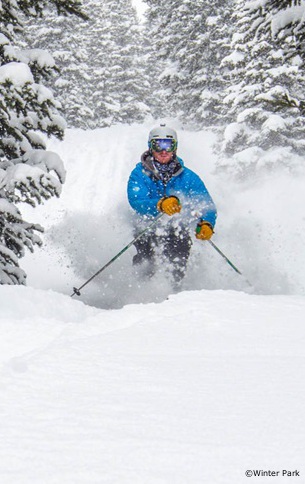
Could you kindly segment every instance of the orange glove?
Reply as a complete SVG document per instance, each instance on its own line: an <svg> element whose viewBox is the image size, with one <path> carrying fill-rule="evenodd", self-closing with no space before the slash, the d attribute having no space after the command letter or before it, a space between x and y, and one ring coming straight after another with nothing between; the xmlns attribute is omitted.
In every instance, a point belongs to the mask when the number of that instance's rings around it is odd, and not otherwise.
<svg viewBox="0 0 305 484"><path fill-rule="evenodd" d="M175 196L172 196L168 197L164 197L159 200L157 204L157 209L161 212L163 212L171 216L175 214L180 212L182 207L181 206L179 199Z"/></svg>
<svg viewBox="0 0 305 484"><path fill-rule="evenodd" d="M204 221L202 221L197 225L196 230L196 238L202 240L210 240L214 232L213 229L212 225L208 222Z"/></svg>

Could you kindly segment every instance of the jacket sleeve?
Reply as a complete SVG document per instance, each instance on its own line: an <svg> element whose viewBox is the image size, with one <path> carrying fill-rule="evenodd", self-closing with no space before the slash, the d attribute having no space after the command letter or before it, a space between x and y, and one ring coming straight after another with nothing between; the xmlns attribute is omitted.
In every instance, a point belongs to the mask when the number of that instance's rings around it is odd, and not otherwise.
<svg viewBox="0 0 305 484"><path fill-rule="evenodd" d="M152 189L152 182L149 177L145 176L142 172L141 167L137 166L132 172L129 178L127 189L127 193L129 202L131 206L135 211L141 215L149 215L154 216L158 215L157 205L159 198L155 190Z"/></svg>
<svg viewBox="0 0 305 484"><path fill-rule="evenodd" d="M187 172L188 182L188 197L191 203L193 209L199 213L200 220L208 221L214 228L216 222L217 214L216 206L205 185L199 176L190 170L186 168Z"/></svg>

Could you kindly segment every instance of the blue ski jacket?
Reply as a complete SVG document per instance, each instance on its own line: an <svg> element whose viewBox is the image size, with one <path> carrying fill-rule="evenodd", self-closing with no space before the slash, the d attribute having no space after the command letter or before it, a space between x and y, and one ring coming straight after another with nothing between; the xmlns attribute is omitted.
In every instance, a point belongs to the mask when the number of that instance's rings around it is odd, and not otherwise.
<svg viewBox="0 0 305 484"><path fill-rule="evenodd" d="M142 161L136 165L129 178L127 192L130 205L140 215L156 216L160 213L157 209L157 204L161 197L174 195L179 198L182 206L181 214L184 214L192 219L196 219L197 221L204 220L208 222L214 227L216 220L217 213L215 205L205 185L198 175L191 170L184 166L183 160L177 157L177 160L181 166L179 170L165 183L157 177L153 169L153 164L144 162L148 152L142 154Z"/></svg>

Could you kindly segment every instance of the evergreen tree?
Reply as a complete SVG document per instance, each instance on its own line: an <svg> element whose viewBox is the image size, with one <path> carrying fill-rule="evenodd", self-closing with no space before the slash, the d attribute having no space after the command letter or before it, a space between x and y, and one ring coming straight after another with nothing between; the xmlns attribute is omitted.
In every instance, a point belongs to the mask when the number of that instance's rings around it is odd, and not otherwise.
<svg viewBox="0 0 305 484"><path fill-rule="evenodd" d="M224 133L223 149L226 154L233 155L245 166L270 161L269 150L280 147L283 161L289 160L292 153L305 154L305 140L304 97L305 79L304 64L300 50L302 16L304 12L304 7L296 8L298 2L293 2L268 0L253 2L237 0L232 22L236 29L232 39L230 55L223 60L223 64L230 70L231 84L225 92L224 103L227 107L227 117L228 125Z"/></svg>
<svg viewBox="0 0 305 484"><path fill-rule="evenodd" d="M118 123L129 123L145 119L149 112L146 101L150 86L148 80L145 76L145 60L141 55L141 34L135 10L132 5L130 0L108 0L103 3L103 10L99 12L98 18L100 27L98 31L94 29L91 36L91 43L93 47L92 54L95 63L91 66L92 78L95 82L92 97L95 108L95 112L100 126Z"/></svg>
<svg viewBox="0 0 305 484"><path fill-rule="evenodd" d="M204 127L214 128L218 130L224 123L222 104L222 94L229 81L227 77L226 70L221 68L221 61L228 52L233 29L230 20L234 6L232 0L219 0L213 1L209 0L206 4L205 9L206 14L203 20L203 28L206 34L201 36L201 46L202 56L198 68L192 76L194 88L194 111L191 116L193 120L199 128Z"/></svg>
<svg viewBox="0 0 305 484"><path fill-rule="evenodd" d="M50 6L56 7L57 11L81 15L79 0L54 0L50 1L26 0L19 2L8 0L0 3L0 20L1 24L0 45L0 116L1 120L0 137L0 284L25 284L25 273L19 267L19 258L23 256L25 248L33 250L34 245L42 243L36 232L42 231L41 227L24 221L15 204L21 201L34 205L60 193L65 174L62 163L58 156L45 150L45 143L42 134L63 138L64 121L57 113L57 104L51 91L42 84L42 80L54 67L54 61L48 54L39 50L18 50L13 44L16 34L22 31L22 15L40 15L45 7Z"/></svg>
<svg viewBox="0 0 305 484"><path fill-rule="evenodd" d="M153 93L151 97L151 108L153 116L159 118L166 118L174 115L172 105L169 101L172 91L171 81L176 72L176 68L172 69L172 65L171 58L168 57L168 51L173 43L171 39L168 45L169 39L165 40L167 25L170 13L174 7L174 1L170 0L166 3L159 0L144 0L148 7L145 14L145 45L147 53L151 91Z"/></svg>
<svg viewBox="0 0 305 484"><path fill-rule="evenodd" d="M73 18L67 20L62 17L53 16L50 20L50 27L47 32L43 24L39 30L35 29L35 37L29 36L29 43L37 47L43 48L47 45L54 55L60 74L53 86L57 99L61 102L65 119L70 127L90 128L108 126L118 122L129 123L143 120L149 112L146 100L149 98L150 85L145 66L146 59L142 53L142 34L136 14L130 0L84 0L84 8L91 18L86 22L78 22Z"/></svg>
<svg viewBox="0 0 305 484"><path fill-rule="evenodd" d="M29 19L27 25L27 35L26 42L23 42L23 47L29 44L32 48L45 49L52 53L56 66L49 80L51 86L57 100L60 104L60 111L67 123L68 127L80 127L86 129L94 126L94 112L90 108L92 104L92 85L90 89L90 78L88 73L90 58L86 45L86 37L92 26L94 19L94 15L84 21L74 16L67 17L63 15L58 15L52 10L48 15L48 21L47 26L44 18L38 19ZM90 12L90 5L85 0L84 7L87 12Z"/></svg>
<svg viewBox="0 0 305 484"><path fill-rule="evenodd" d="M161 66L157 75L159 86L155 85L155 89L159 89L168 114L175 116L197 128L214 125L221 122L219 115L219 93L223 88L224 79L220 76L219 67L220 61L227 43L230 32L230 27L228 22L232 1L226 0L199 0L195 3L191 0L173 0L165 4L157 0L146 0L149 7L147 18L149 31L152 38L153 55L155 56L155 64Z"/></svg>

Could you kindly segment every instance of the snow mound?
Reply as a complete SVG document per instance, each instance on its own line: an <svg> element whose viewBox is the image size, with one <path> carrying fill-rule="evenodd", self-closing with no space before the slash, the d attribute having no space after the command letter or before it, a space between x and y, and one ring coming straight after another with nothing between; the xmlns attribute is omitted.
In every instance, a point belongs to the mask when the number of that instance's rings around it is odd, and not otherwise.
<svg viewBox="0 0 305 484"><path fill-rule="evenodd" d="M62 294L30 288L1 286L0 293L2 310L0 319L1 389L0 414L1 437L0 444L0 474L4 484L62 484L115 483L119 484L194 483L208 482L220 484L244 483L246 469L297 469L303 474L304 410L304 298L296 296L260 296L231 291L190 291L171 296L161 304L145 304L128 305L119 310L107 311L93 308Z"/></svg>

